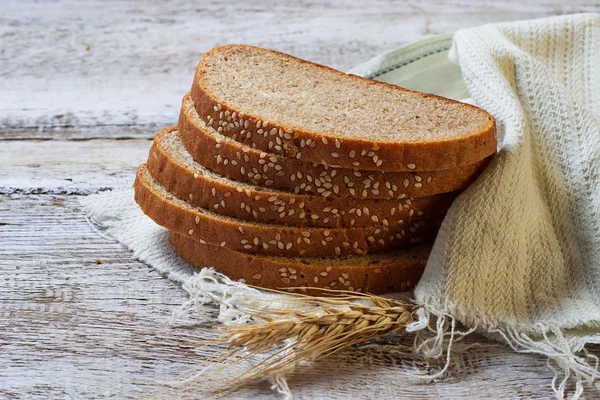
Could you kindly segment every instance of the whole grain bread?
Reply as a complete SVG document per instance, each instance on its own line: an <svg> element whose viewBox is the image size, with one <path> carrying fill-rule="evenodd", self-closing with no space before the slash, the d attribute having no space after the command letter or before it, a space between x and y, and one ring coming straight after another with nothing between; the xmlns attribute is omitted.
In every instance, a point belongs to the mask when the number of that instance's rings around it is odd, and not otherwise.
<svg viewBox="0 0 600 400"><path fill-rule="evenodd" d="M326 197L401 199L427 196L459 190L468 186L479 174L486 165L488 160L478 160L472 164L458 167L452 170L425 172L398 172L366 171L344 168L336 168L271 154L240 143L219 133L204 123L198 115L188 94L183 99L179 121L180 134L187 149L194 159L208 168L231 179L271 188Z"/></svg>
<svg viewBox="0 0 600 400"><path fill-rule="evenodd" d="M153 179L146 167L143 163L138 170L134 185L135 199L144 213L161 226L196 240L242 252L288 257L301 256L325 258L383 252L407 247L433 240L439 228L440 220L427 221L421 220L404 224L398 223L394 225L356 228L331 228L293 227L281 225L255 223L213 213L203 208L193 206L170 193Z"/></svg>
<svg viewBox="0 0 600 400"><path fill-rule="evenodd" d="M169 192L193 205L208 209L216 213L248 221L286 225L337 228L397 224L398 219L404 224L415 220L441 218L458 193L454 192L419 198L407 198L402 200L338 198L296 194L233 181L211 171L192 159L191 155L187 152L176 127L167 127L156 134L148 157L147 168L154 179Z"/></svg>
<svg viewBox="0 0 600 400"><path fill-rule="evenodd" d="M392 85L351 75L281 53L248 45L228 45L214 48L203 56L197 68L192 89L193 102L200 116L221 133L260 150L304 161L366 170L405 171L426 171L445 170L476 163L496 152L495 119L486 112L474 106L433 95L412 91Z"/></svg>
<svg viewBox="0 0 600 400"><path fill-rule="evenodd" d="M379 294L411 290L423 273L430 249L427 245L391 253L336 259L267 257L237 252L224 247L214 246L197 242L187 237L171 232L168 239L175 251L193 264L200 267L212 267L234 280L238 280L252 285L266 288L283 290L287 288L298 287L300 292L315 295L325 295L328 293L307 288L338 289Z"/></svg>

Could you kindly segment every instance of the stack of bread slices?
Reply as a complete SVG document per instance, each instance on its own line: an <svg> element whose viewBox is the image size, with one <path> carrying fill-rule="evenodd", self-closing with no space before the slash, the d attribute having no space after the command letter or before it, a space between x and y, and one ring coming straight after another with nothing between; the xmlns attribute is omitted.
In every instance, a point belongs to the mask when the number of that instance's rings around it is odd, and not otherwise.
<svg viewBox="0 0 600 400"><path fill-rule="evenodd" d="M495 121L487 112L470 105L354 76L273 51L245 45L229 45L216 48L204 55L197 68L192 89L183 99L178 126L163 129L155 137L147 163L140 166L135 184L135 200L151 219L170 230L169 240L174 250L198 267L210 266L236 280L256 286L319 293L323 288L378 293L408 290L420 279L432 243L447 209L458 194L474 180L496 150Z"/></svg>

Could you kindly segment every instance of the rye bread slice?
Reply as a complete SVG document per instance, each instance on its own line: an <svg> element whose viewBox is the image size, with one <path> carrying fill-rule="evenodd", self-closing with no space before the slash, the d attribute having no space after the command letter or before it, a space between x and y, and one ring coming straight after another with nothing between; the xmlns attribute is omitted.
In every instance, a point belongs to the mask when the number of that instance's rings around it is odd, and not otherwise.
<svg viewBox="0 0 600 400"><path fill-rule="evenodd" d="M203 208L193 206L170 193L152 178L144 163L139 167L134 185L136 202L140 205L142 211L158 224L168 229L196 240L242 252L288 257L301 256L325 258L383 252L407 247L433 240L439 228L440 220L427 221L419 220L403 225L355 228L305 228L249 222L213 213Z"/></svg>
<svg viewBox="0 0 600 400"><path fill-rule="evenodd" d="M203 244L178 234L171 232L168 239L175 251L193 264L200 267L211 267L233 279L256 286L272 289L286 290L286 288L299 287L299 292L314 295L328 295L324 292L305 288L317 288L346 290L379 294L411 290L421 277L431 248L424 246L384 254L360 256L336 259L302 258L291 258L260 256L233 251L227 248Z"/></svg>
<svg viewBox="0 0 600 400"><path fill-rule="evenodd" d="M364 171L353 169L332 167L283 157L258 150L219 133L214 129L206 125L199 117L188 94L183 99L179 121L179 130L184 143L192 157L208 168L231 179L246 182L265 187L326 197L400 199L429 196L463 189L473 182L489 160L479 160L473 164L459 167L452 170L425 172L398 172Z"/></svg>
<svg viewBox="0 0 600 400"><path fill-rule="evenodd" d="M399 200L342 198L337 198L296 194L233 181L211 171L192 159L185 147L176 127L166 127L155 135L147 163L147 168L154 179L169 192L193 205L208 209L216 213L233 217L241 220L286 225L337 228L359 227L381 225L397 225L399 220L403 224L420 219L442 218L458 192L449 193L425 197Z"/></svg>
<svg viewBox="0 0 600 400"><path fill-rule="evenodd" d="M412 91L392 85L351 75L281 53L248 45L228 45L214 48L203 56L197 68L192 89L192 97L198 113L213 127L223 134L261 150L305 161L365 170L406 171L425 171L446 170L475 163L495 153L497 144L494 118L480 108L434 95Z"/></svg>

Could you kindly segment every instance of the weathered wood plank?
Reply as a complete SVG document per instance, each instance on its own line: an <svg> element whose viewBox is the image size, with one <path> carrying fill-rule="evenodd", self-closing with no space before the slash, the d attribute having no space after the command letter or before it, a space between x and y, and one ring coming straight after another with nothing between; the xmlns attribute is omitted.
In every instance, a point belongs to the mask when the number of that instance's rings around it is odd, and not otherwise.
<svg viewBox="0 0 600 400"><path fill-rule="evenodd" d="M243 1L185 1L139 3L126 0L83 2L72 0L39 2L32 0L8 0L0 4L0 66L0 137L17 138L83 138L132 136L149 138L150 132L130 128L140 125L167 125L176 121L181 98L189 90L195 66L203 52L218 44L240 42L273 48L340 69L347 69L381 52L433 34L452 32L458 29L485 23L584 11L600 11L599 2L550 0L542 2L455 0L411 0L400 2L381 0L367 2L274 0L248 3ZM98 125L125 129L96 129ZM62 127L67 129L55 131L51 127ZM71 127L92 127L77 130Z"/></svg>
<svg viewBox="0 0 600 400"><path fill-rule="evenodd" d="M78 204L78 196L18 195L1 195L0 200L0 269L3 273L0 289L0 358L3 366L0 370L0 398L102 397L137 398L162 390L157 382L171 379L179 373L189 370L211 355L211 349L198 349L193 345L201 333L185 328L169 328L165 325L173 308L186 298L183 290L133 258L131 253L115 242L101 237L87 223ZM401 396L408 399L481 397L528 398L547 398L551 393L549 386L551 375L540 357L515 354L500 347L476 348L470 351L471 360L457 364L454 371L457 377L451 381L429 385L420 383L406 374L426 368L423 361L401 352L395 344L410 345L410 338L398 338L384 346L353 350L301 369L289 385L303 398L354 398L377 399ZM236 398L274 398L266 383L257 383L235 394ZM168 391L164 397L178 397L178 391Z"/></svg>
<svg viewBox="0 0 600 400"><path fill-rule="evenodd" d="M132 185L137 167L147 159L151 141L143 139L125 140L102 140L72 141L5 141L0 143L0 193L47 193L83 194L105 189Z"/></svg>

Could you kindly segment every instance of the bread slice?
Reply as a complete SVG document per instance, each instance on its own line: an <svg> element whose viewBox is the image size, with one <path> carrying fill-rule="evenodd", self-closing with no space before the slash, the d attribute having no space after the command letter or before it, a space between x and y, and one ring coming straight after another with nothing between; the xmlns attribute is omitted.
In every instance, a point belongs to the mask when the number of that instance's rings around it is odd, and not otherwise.
<svg viewBox="0 0 600 400"><path fill-rule="evenodd" d="M400 200L337 198L296 194L233 181L211 171L194 161L186 149L176 127L167 127L156 134L148 157L147 168L154 179L168 191L191 204L208 209L216 213L248 221L286 225L336 228L347 227L361 227L379 225L396 225L400 219L403 224L420 219L430 219L443 217L451 203L458 193L454 192L432 196Z"/></svg>
<svg viewBox="0 0 600 400"><path fill-rule="evenodd" d="M178 234L171 232L168 239L175 251L192 263L200 267L213 267L230 278L260 287L283 290L293 287L301 287L300 292L316 295L328 293L316 290L306 289L305 287L346 290L378 294L411 290L422 275L430 250L428 245L406 250L378 255L371 255L339 259L299 258L290 258L259 256L233 251L227 248L203 244Z"/></svg>
<svg viewBox="0 0 600 400"><path fill-rule="evenodd" d="M344 197L400 199L435 195L465 188L475 179L486 164L487 160L445 171L421 172L397 172L363 171L345 168L334 168L320 164L308 163L292 158L286 158L258 150L238 142L217 132L202 121L195 110L190 96L186 95L183 100L179 122L180 133L185 145L192 157L208 168L231 179L271 188L328 197Z"/></svg>
<svg viewBox="0 0 600 400"><path fill-rule="evenodd" d="M146 167L143 163L138 170L134 185L135 199L143 211L158 224L176 232L200 241L237 251L277 256L339 257L354 254L360 255L387 251L410 246L432 240L435 236L439 227L439 221L419 221L391 226L334 229L324 228L303 228L280 225L252 223L213 213L203 208L193 206L171 194L153 179Z"/></svg>
<svg viewBox="0 0 600 400"><path fill-rule="evenodd" d="M205 54L198 65L192 89L192 97L198 113L223 134L261 150L305 161L365 170L406 171L424 171L445 170L476 163L496 152L495 119L486 112L474 106L433 95L408 90L396 86L351 75L277 52L247 45L228 45L215 48Z"/></svg>

